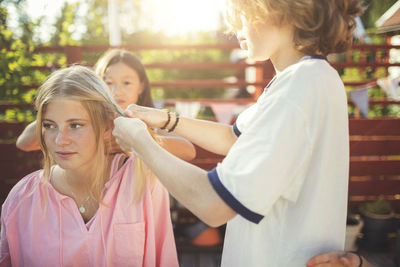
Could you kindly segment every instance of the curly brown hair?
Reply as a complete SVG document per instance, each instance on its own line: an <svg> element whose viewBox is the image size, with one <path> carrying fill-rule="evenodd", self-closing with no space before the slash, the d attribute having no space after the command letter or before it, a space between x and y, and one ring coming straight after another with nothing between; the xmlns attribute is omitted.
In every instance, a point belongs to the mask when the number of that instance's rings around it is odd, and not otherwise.
<svg viewBox="0 0 400 267"><path fill-rule="evenodd" d="M294 28L294 43L297 50L307 55L316 54L320 54L327 55L331 53L337 53L346 51L352 43L354 30L356 25L355 18L364 12L364 8L360 0L227 0L226 19L232 31L242 29L241 16L244 16L251 24L269 21L276 25L292 25Z"/></svg>

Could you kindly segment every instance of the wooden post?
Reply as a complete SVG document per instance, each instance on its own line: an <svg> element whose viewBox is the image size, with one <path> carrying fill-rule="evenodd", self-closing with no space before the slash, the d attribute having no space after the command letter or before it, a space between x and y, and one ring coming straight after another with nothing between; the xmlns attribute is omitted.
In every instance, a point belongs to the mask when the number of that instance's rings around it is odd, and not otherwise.
<svg viewBox="0 0 400 267"><path fill-rule="evenodd" d="M64 48L64 52L66 56L67 60L67 65L70 66L74 64L78 64L82 62L82 47L78 46L65 46Z"/></svg>

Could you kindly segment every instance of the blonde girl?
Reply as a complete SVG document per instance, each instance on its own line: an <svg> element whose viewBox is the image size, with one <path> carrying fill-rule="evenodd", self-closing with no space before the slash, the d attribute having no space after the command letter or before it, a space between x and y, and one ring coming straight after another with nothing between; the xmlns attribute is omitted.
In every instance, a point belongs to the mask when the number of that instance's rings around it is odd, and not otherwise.
<svg viewBox="0 0 400 267"><path fill-rule="evenodd" d="M169 209L169 198L166 190L139 161L134 155L110 154L110 139L113 126L113 119L122 112L109 93L106 85L94 72L84 67L76 66L54 72L39 89L35 104L38 112L36 128L40 146L43 153L43 169L32 173L22 179L13 187L2 208L1 225L0 266L173 266L178 265Z"/></svg>

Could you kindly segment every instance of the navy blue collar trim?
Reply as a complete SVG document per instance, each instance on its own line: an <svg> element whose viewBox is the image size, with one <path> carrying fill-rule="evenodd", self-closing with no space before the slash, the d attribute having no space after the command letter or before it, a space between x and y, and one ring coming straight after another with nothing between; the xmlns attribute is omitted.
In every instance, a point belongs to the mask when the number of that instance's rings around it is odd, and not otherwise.
<svg viewBox="0 0 400 267"><path fill-rule="evenodd" d="M307 55L309 56L305 56L299 60L301 61L309 59L316 59L327 60L327 57L323 55Z"/></svg>
<svg viewBox="0 0 400 267"><path fill-rule="evenodd" d="M305 56L299 60L299 62L305 60L311 59L315 59L326 60L327 62L327 57L323 55L307 55L309 56ZM265 92L267 88L268 89L275 80L277 76L275 75L270 81L266 87L265 86L264 90Z"/></svg>

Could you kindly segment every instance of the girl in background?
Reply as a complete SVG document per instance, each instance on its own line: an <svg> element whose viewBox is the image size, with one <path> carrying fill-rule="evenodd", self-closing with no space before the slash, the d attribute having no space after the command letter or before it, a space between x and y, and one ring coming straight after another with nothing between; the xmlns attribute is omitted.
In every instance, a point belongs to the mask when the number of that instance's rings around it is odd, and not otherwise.
<svg viewBox="0 0 400 267"><path fill-rule="evenodd" d="M113 49L106 52L97 62L95 66L95 72L104 80L119 106L124 110L128 105L133 104L149 107L154 107L152 98L150 84L144 67L140 60L134 55L128 51L117 49ZM190 160L194 158L196 154L194 146L187 140L174 134L170 134L160 129L157 133L159 137L161 146L168 151L178 157L184 160ZM20 149L26 151L39 150L39 145L35 134L36 120L26 127L22 134L18 137L16 145ZM113 148L118 151L118 146Z"/></svg>

